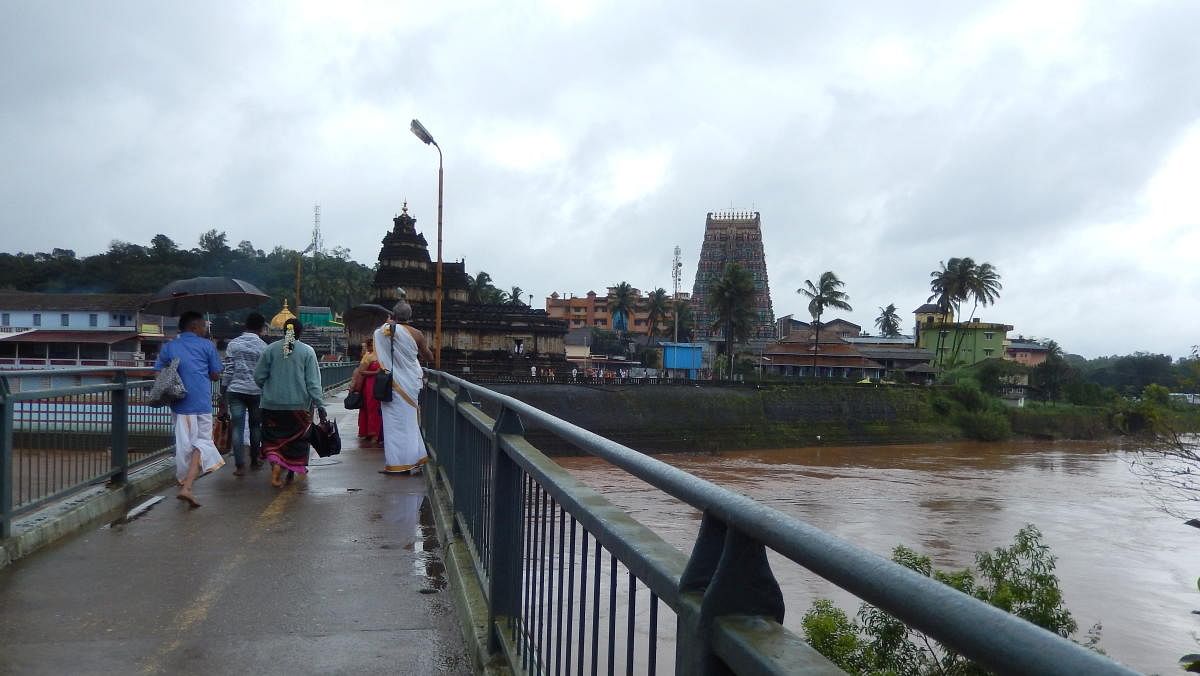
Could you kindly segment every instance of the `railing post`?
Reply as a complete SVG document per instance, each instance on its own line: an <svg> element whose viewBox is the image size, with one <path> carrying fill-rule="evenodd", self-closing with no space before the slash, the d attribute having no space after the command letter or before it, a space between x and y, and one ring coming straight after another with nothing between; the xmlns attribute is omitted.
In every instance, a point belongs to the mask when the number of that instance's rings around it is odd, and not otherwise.
<svg viewBox="0 0 1200 676"><path fill-rule="evenodd" d="M490 494L492 502L488 527L490 534L489 589L488 650L493 654L501 652L500 629L497 625L497 618L502 617L511 623L519 616L521 596L522 550L524 519L522 492L522 470L502 448L502 436L524 436L525 430L519 416L508 408L502 408L493 429L492 457Z"/></svg>
<svg viewBox="0 0 1200 676"><path fill-rule="evenodd" d="M784 604L782 592L768 562L764 546L706 512L691 556L680 581L681 592L704 592L699 617L680 616L677 641L677 673L697 674L704 676L722 676L733 673L712 651L712 632L714 620L723 615L741 615L764 616L782 624L784 616Z"/></svg>
<svg viewBox="0 0 1200 676"><path fill-rule="evenodd" d="M7 378L0 376L0 539L11 537L11 524L13 508L13 494L14 478L12 468L13 445L14 403L11 398Z"/></svg>
<svg viewBox="0 0 1200 676"><path fill-rule="evenodd" d="M118 372L115 377L115 384L120 386L111 392L111 468L116 471L111 482L116 485L123 485L127 482L128 464L128 448L129 394L127 374L123 372Z"/></svg>

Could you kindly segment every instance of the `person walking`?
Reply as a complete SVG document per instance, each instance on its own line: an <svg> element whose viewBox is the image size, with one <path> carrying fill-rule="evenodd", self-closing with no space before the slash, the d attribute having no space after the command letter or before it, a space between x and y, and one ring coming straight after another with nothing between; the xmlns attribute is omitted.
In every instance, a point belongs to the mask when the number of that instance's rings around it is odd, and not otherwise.
<svg viewBox="0 0 1200 676"><path fill-rule="evenodd" d="M260 402L262 391L254 380L254 373L258 362L267 345L262 338L266 324L264 316L256 312L247 316L243 333L228 343L225 358L225 366L221 382L231 419L233 452L235 463L234 476L244 476L246 463L246 447L248 443L251 469L259 469L261 465L261 415Z"/></svg>
<svg viewBox="0 0 1200 676"><path fill-rule="evenodd" d="M412 309L405 301L399 301L393 311L393 319L375 331L374 340L381 373L391 373L393 394L391 401L381 401L384 441L385 466L383 474L415 474L428 459L419 425L418 402L424 374L419 360L432 361L433 355L422 332L408 324L412 316Z"/></svg>
<svg viewBox="0 0 1200 676"><path fill-rule="evenodd" d="M382 417L381 403L374 397L374 388L375 378L380 369L372 336L363 345L363 356L352 380L351 390L360 392L362 400L358 416L358 437L363 440L363 447L378 447L382 445Z"/></svg>
<svg viewBox="0 0 1200 676"><path fill-rule="evenodd" d="M323 395L317 358L312 347L300 341L303 327L299 320L293 318L286 321L284 338L269 345L263 352L255 368L254 380L261 389L262 449L265 458L272 466L272 486L279 487L283 485L282 474L285 470L291 473L307 474L310 450L309 433L314 406L324 416Z"/></svg>
<svg viewBox="0 0 1200 676"><path fill-rule="evenodd" d="M179 359L178 372L187 393L184 398L171 404L175 436L175 454L176 474L180 487L177 498L188 503L193 509L202 506L193 493L193 484L199 476L216 470L225 464L213 441L213 406L211 382L219 380L223 367L213 343L207 338L207 323L201 313L189 311L181 315L179 321L179 335L161 349L154 365L155 370L161 370L174 360Z"/></svg>

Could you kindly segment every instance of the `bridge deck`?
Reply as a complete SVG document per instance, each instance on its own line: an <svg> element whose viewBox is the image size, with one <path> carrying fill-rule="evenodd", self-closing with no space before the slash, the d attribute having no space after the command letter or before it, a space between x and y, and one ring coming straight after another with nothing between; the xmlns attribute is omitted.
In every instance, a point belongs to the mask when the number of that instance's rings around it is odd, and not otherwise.
<svg viewBox="0 0 1200 676"><path fill-rule="evenodd" d="M382 476L382 450L356 449L356 415L331 402L329 412L338 418L346 450L328 461L313 458L310 476L279 490L270 487L267 469L234 478L232 464L197 482L196 493L205 506L193 511L174 498L174 487L158 492L167 498L136 519L87 532L0 570L0 673L471 673L456 622L422 478Z"/></svg>

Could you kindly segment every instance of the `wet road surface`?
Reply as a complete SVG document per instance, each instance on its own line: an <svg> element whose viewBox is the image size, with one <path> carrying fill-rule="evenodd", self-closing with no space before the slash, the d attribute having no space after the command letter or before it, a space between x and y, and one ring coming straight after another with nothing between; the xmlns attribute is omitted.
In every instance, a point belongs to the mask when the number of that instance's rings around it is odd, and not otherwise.
<svg viewBox="0 0 1200 676"><path fill-rule="evenodd" d="M355 448L356 414L332 403L328 411L338 419L345 449L338 457L311 460L309 476L280 489L271 488L268 469L234 477L232 463L195 484L203 507L192 511L174 497L174 486L157 493L166 497L129 522L116 522L70 538L0 571L0 674L386 673L391 674L472 673L456 623L422 477L382 476L382 450Z"/></svg>

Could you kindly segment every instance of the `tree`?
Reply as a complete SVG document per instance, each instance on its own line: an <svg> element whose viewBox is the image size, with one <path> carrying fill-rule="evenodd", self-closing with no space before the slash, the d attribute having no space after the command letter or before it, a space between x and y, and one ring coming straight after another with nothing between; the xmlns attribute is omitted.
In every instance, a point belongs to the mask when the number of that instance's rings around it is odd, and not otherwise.
<svg viewBox="0 0 1200 676"><path fill-rule="evenodd" d="M665 289L659 287L648 294L646 302L647 318L647 335L652 337L656 333L659 322L663 320L669 311L669 300L668 295Z"/></svg>
<svg viewBox="0 0 1200 676"><path fill-rule="evenodd" d="M955 257L940 263L940 269L931 272L931 295L928 300L936 303L945 323L951 310L961 318L961 304L969 299L975 301L970 316L972 320L979 305L991 305L997 300L1002 286L999 273L991 263L976 264L971 257ZM940 330L934 359L943 367L945 360L942 352L943 336ZM960 331L956 339L950 363L954 364L966 333Z"/></svg>
<svg viewBox="0 0 1200 676"><path fill-rule="evenodd" d="M975 559L977 571L970 568L951 572L935 570L930 558L900 545L893 550L892 561L1068 639L1079 627L1064 602L1059 580L1055 574L1056 559L1036 527L1030 524L1020 530L1009 547L978 553ZM989 672L923 633L867 603L862 604L854 621L827 599L817 599L801 621L806 641L815 649L844 670L853 674L872 674L919 675L930 674L981 675ZM1099 625L1090 630L1084 646L1096 649L1099 640Z"/></svg>
<svg viewBox="0 0 1200 676"><path fill-rule="evenodd" d="M527 304L521 298L526 295L521 287L514 285L506 295L506 304L510 305L523 306Z"/></svg>
<svg viewBox="0 0 1200 676"><path fill-rule="evenodd" d="M849 296L840 289L846 285L831 271L825 271L819 278L815 285L811 280L805 280L805 286L797 290L798 293L810 299L808 308L813 320L814 345L813 350L813 374L815 378L817 366L817 355L819 344L820 318L828 307L849 311L853 308L848 304Z"/></svg>
<svg viewBox="0 0 1200 676"><path fill-rule="evenodd" d="M876 326L883 337L893 338L900 335L900 320L897 314L895 304L890 304L885 307L880 307L880 315L875 321Z"/></svg>
<svg viewBox="0 0 1200 676"><path fill-rule="evenodd" d="M622 334L628 330L629 321L635 309L634 289L628 282L623 281L612 288L607 305L613 321L613 328Z"/></svg>
<svg viewBox="0 0 1200 676"><path fill-rule="evenodd" d="M728 263L721 277L710 286L708 304L715 317L713 328L723 330L725 353L732 358L734 344L745 340L750 334L755 318L755 306L756 290L753 277L750 272L736 263Z"/></svg>
<svg viewBox="0 0 1200 676"><path fill-rule="evenodd" d="M468 288L468 302L472 304L480 304L484 303L484 294L487 289L492 286L492 279L488 273L484 271L480 271L475 276L468 276L467 280Z"/></svg>
<svg viewBox="0 0 1200 676"><path fill-rule="evenodd" d="M683 342L689 342L692 338L694 323L694 317L692 312L691 303L687 301L677 300L674 303L674 309L676 321L678 328L678 339Z"/></svg>

